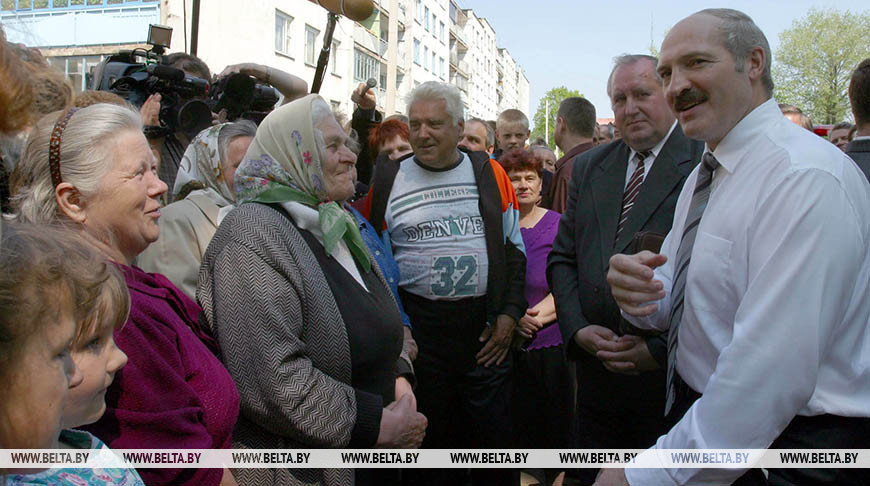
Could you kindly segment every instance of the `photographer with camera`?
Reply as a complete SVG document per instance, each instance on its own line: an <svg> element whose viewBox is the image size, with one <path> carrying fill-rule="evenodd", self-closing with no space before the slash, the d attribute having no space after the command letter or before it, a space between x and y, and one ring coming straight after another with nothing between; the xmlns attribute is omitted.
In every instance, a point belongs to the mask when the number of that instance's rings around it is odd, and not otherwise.
<svg viewBox="0 0 870 486"><path fill-rule="evenodd" d="M241 63L226 67L216 79L209 91L210 98L206 101L216 113L212 113L213 123L221 123L246 118L258 122L273 109L278 100L273 91L268 86L274 87L283 97L283 105L307 94L308 86L304 80L278 69L256 63ZM174 184L180 161L191 139L186 131L179 129L172 133L161 136L161 131L157 128L154 139L160 154L160 178L170 186ZM166 56L166 60L171 67L184 71L185 75L205 79L212 79L207 67L199 58L182 53L176 53ZM146 118L146 136L150 126L160 127L159 115L161 98L158 93L150 96L143 106L141 111Z"/></svg>

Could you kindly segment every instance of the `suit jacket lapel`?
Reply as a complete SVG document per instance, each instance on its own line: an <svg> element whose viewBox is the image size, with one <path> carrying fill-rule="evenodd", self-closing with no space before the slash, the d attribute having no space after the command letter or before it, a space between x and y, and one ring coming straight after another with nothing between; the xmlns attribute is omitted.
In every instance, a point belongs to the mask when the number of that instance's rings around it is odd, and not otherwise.
<svg viewBox="0 0 870 486"><path fill-rule="evenodd" d="M684 148L686 140L677 126L660 152L642 185L619 239L614 246L615 253L622 252L631 241L636 233L640 231L653 214L680 181L682 176L678 169L678 165L689 159L689 151Z"/></svg>
<svg viewBox="0 0 870 486"><path fill-rule="evenodd" d="M616 233L617 224L621 214L622 204L622 197L624 190L629 151L628 146L621 142L619 148L612 151L610 155L597 167L598 175L591 180L591 189L594 208L599 226L599 234L601 241L603 264L606 269Z"/></svg>

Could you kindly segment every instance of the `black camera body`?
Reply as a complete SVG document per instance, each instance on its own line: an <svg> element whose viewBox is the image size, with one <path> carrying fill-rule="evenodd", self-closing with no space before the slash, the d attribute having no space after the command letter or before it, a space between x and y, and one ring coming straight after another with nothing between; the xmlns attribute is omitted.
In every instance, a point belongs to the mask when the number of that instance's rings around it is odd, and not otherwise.
<svg viewBox="0 0 870 486"><path fill-rule="evenodd" d="M120 52L107 58L101 66L100 76L96 76L94 89L111 91L124 98L138 109L150 95L157 93L161 95L161 108L159 118L162 126L170 133L181 131L191 137L212 124L211 108L205 100L209 92L209 84L208 80L187 75L181 70L162 63L162 56L151 51L136 50ZM142 62L137 62L139 56L143 56L147 59L156 59L156 63L147 64Z"/></svg>
<svg viewBox="0 0 870 486"><path fill-rule="evenodd" d="M226 111L228 121L233 121L241 118L250 120L258 125L267 114L272 111L279 98L277 90L270 86L258 83L253 77L240 73L234 73L219 80L212 88L210 92L210 103L214 112Z"/></svg>
<svg viewBox="0 0 870 486"><path fill-rule="evenodd" d="M139 109L151 94L159 93L161 97L161 107L159 119L166 134L181 131L191 138L214 123L212 114L226 109L228 122L244 117L258 124L274 107L279 99L277 90L270 86L257 83L255 79L245 74L236 73L219 80L215 86L211 86L208 80L188 75L183 71L164 63L163 52L168 49L172 28L152 24L149 28L148 43L152 46L150 50L138 49L121 51L109 57L96 68L91 89L112 91Z"/></svg>

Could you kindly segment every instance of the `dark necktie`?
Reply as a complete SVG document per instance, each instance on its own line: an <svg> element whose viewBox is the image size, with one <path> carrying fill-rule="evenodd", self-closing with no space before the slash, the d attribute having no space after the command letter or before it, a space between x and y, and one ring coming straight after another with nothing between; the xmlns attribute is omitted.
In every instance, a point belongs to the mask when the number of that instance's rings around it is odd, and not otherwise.
<svg viewBox="0 0 870 486"><path fill-rule="evenodd" d="M686 280L691 254L696 237L700 221L709 199L713 174L719 163L711 153L707 152L703 156L682 236L678 249L674 266L675 270L671 293L671 309L669 321L668 346L667 390L665 410L665 416L669 413L676 397L676 355L679 327L682 319Z"/></svg>
<svg viewBox="0 0 870 486"><path fill-rule="evenodd" d="M618 240L622 230L627 220L628 215L640 190L641 186L643 182L645 169L644 164L644 160L652 153L648 151L637 152L634 158L638 163L625 189L622 202L622 209L620 219L618 223L616 235L616 240Z"/></svg>

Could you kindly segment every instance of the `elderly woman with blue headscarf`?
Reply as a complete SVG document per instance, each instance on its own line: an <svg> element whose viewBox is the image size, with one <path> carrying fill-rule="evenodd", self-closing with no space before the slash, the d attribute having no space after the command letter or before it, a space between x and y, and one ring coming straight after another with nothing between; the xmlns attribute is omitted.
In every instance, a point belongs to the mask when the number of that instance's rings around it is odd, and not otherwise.
<svg viewBox="0 0 870 486"><path fill-rule="evenodd" d="M200 132L191 142L185 152L179 167L171 197L174 202L164 207L158 223L160 230L160 238L137 256L137 266L148 272L162 274L192 299L195 299L199 271L203 256L222 219L233 207L235 196L233 188L234 174L241 162L257 130L253 122L242 120L238 122L215 125Z"/></svg>
<svg viewBox="0 0 870 486"><path fill-rule="evenodd" d="M241 414L233 438L233 447L264 449L330 447L342 448L389 447L418 447L425 431L426 418L416 411L416 403L408 385L412 367L403 350L403 328L397 305L381 272L362 239L358 225L342 204L354 194L356 155L347 147L348 139L326 102L315 94L276 109L264 119L234 179L238 205L221 223L204 257L198 290L206 321L219 342L222 359L237 384L241 398ZM240 484L354 484L354 471L346 470L282 469L234 471ZM356 471L356 484L390 484L368 472Z"/></svg>

